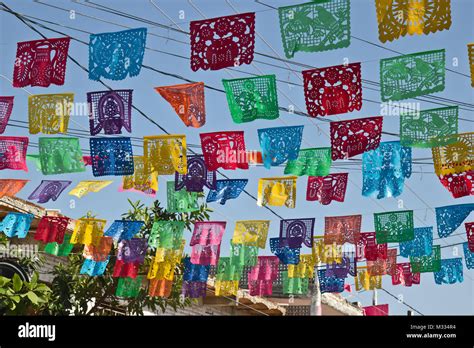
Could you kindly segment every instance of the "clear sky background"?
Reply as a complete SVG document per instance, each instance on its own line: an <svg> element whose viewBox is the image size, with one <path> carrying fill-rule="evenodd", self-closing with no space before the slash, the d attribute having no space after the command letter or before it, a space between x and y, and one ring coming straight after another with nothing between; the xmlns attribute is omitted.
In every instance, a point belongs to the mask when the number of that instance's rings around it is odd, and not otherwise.
<svg viewBox="0 0 474 348"><path fill-rule="evenodd" d="M434 207L472 202L470 197L454 199L435 176L432 165L414 165L412 177L406 181L404 193L397 198L372 199L361 196L362 177L360 166L338 161L332 172L350 172L345 203L334 202L327 206L305 201L307 177L299 177L297 184L297 201L295 209L272 207L283 218L316 217L316 235L322 235L324 230L324 216L363 214L363 232L374 231L373 212L398 210L398 200L403 200L404 209L415 209L415 227L436 225ZM281 112L278 120L269 121L261 120L239 125L233 124L224 94L206 89L207 124L200 129L186 128L169 104L152 87L184 83L179 79L142 69L140 76L119 81L104 81L114 89L133 89L133 103L171 133L186 134L188 144L200 144L199 133L223 130L244 130L247 149L259 149L256 129L289 125L305 125L302 148L330 146L329 123ZM452 25L450 30L424 36L409 36L382 45L378 39L375 5L373 0L351 0L351 35L403 53L409 53L445 48L447 68L469 75L466 43L474 41L474 2L467 0L452 0ZM128 199L152 203L153 199L137 193L118 192L122 177L93 178L90 166L86 172L44 177L32 162L28 162L29 172L0 171L0 178L25 178L31 180L18 196L25 199L43 179L73 180L73 184L56 201L45 204L47 208L59 209L65 214L77 219L90 210L110 223L129 208ZM94 33L119 31L125 28L79 15L86 15L133 28L147 26L147 47L188 57L190 53L189 36L100 11L67 1L43 1L62 8L76 11L74 20L69 17L71 13L25 0L3 0L10 8L23 14ZM421 285L412 287L392 286L390 276L384 276L383 287L424 314L469 315L474 313L473 272L466 269L464 264L464 284L435 285L433 273L422 273ZM101 4L137 16L169 25L173 19L184 30L189 31L189 21L235 14L233 8L224 0L197 0L193 2L200 12L183 0L154 0L169 18L165 16L147 0L117 0L111 1L95 0ZM362 79L379 82L379 60L397 55L380 47L352 38L349 48L317 53L296 53L293 61L320 67L343 64L346 57L351 62L362 62ZM285 63L255 55L254 64L239 66L237 70L253 74L277 74L279 106L295 105L295 110L306 111L303 88L285 82L301 84L300 76L301 67L290 65L297 73L289 72ZM220 255L227 256L236 220L271 219L269 238L279 235L279 219L264 208L258 207L253 199L244 194L237 200L230 200L223 206L212 202L212 219L228 221ZM284 58L277 11L250 0L229 0L238 12L256 11L256 51ZM144 64L219 88L222 79L251 76L234 70L191 71L189 60L150 50L146 50ZM38 35L12 15L1 12L1 50L0 71L8 80L12 78L17 42L40 39ZM90 80L84 71L68 59L65 86L25 87L31 94L74 92L76 102L86 102L86 92L106 90L100 83ZM467 103L473 103L473 90L468 77L447 71L445 91L434 95ZM15 104L11 119L27 121L27 91L13 87L5 78L0 78L0 95L15 95ZM363 89L363 97L377 102L364 101L362 110L338 116L343 120L380 115L380 93L375 85ZM283 175L283 167L272 168L254 167L247 171L225 171L232 178L249 178L247 190L256 196L259 177ZM113 184L98 193L92 193L80 199L67 195L80 180L114 179ZM161 130L133 110L132 119L133 136L161 135ZM88 47L71 39L69 54L83 65L88 67ZM405 315L408 308L383 291L379 291L379 303L389 303L391 314ZM371 304L372 292L344 292L343 296L366 306ZM466 241L463 224L452 236L435 242L443 246ZM36 144L40 135L29 135L27 130L9 125L3 135L27 136ZM45 23L50 27L87 42L90 36L86 33ZM399 117L385 116L383 130L399 133ZM89 130L88 117L78 116L69 121L69 128ZM166 204L166 181L175 178L160 176L157 199ZM462 246L442 248L442 258L463 256ZM431 158L431 149L414 149L413 158ZM276 7L301 3L293 0L262 1ZM472 123L459 121L460 132L473 131ZM474 109L460 110L460 117L472 120ZM420 102L421 110L442 107L431 102ZM48 37L57 37L61 35L39 28ZM89 149L89 139L81 139L81 148ZM134 155L142 155L142 148L134 145ZM398 140L395 136L384 135L382 141ZM30 146L27 153L37 154L37 148ZM268 246L260 255L270 255ZM409 262L406 258L398 257L398 262ZM345 283L354 284L351 276ZM187 232L186 238L189 243L191 233ZM305 246L301 253L310 253ZM256 61L277 65L265 65ZM71 200L76 202L72 209ZM431 163L430 159L421 162Z"/></svg>

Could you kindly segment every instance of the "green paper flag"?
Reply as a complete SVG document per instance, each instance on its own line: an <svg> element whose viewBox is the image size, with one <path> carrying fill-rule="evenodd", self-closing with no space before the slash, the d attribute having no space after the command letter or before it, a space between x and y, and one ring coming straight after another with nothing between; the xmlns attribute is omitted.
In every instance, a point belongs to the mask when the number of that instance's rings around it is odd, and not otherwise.
<svg viewBox="0 0 474 348"><path fill-rule="evenodd" d="M286 271L282 272L283 282L283 293L285 294L300 295L305 295L308 293L309 283L309 279L307 278L290 278L288 277L288 273L289 272Z"/></svg>
<svg viewBox="0 0 474 348"><path fill-rule="evenodd" d="M440 245L434 245L433 247L432 254L427 256L415 257L410 257L411 269L412 273L440 272L441 268L441 249Z"/></svg>
<svg viewBox="0 0 474 348"><path fill-rule="evenodd" d="M302 176L302 175L315 176L325 176L329 174L332 161L331 156L331 148L312 148L310 149L303 149L299 151L298 158L295 160L290 160L288 161L283 174Z"/></svg>
<svg viewBox="0 0 474 348"><path fill-rule="evenodd" d="M44 252L55 256L68 256L72 250L74 246L75 245L70 243L71 235L72 234L65 234L64 239L62 244L58 244L57 242L53 242L45 244Z"/></svg>
<svg viewBox="0 0 474 348"><path fill-rule="evenodd" d="M258 256L258 252L259 248L256 246L251 246L240 244L235 244L231 242L231 257L230 255L231 260L230 262L235 265L238 265L242 267L247 266L254 266L257 264Z"/></svg>
<svg viewBox="0 0 474 348"><path fill-rule="evenodd" d="M445 87L445 49L429 51L405 55L380 60L380 71L381 97L382 101L396 101L428 94L443 91Z"/></svg>
<svg viewBox="0 0 474 348"><path fill-rule="evenodd" d="M243 270L243 266L237 264L233 264L230 257L220 257L217 268L216 279L218 281L236 281L240 280Z"/></svg>
<svg viewBox="0 0 474 348"><path fill-rule="evenodd" d="M376 236L376 240L378 244L383 244L391 242L401 242L413 240L415 236L414 233L414 224L413 211L409 210L405 211L396 211L380 213L374 213L374 217Z"/></svg>
<svg viewBox="0 0 474 348"><path fill-rule="evenodd" d="M292 58L296 52L300 51L305 52L316 52L348 47L350 44L350 0L317 0L303 4L283 7L278 8L281 34L285 54L287 58Z"/></svg>
<svg viewBox="0 0 474 348"><path fill-rule="evenodd" d="M275 75L268 75L264 76L226 80L222 80L224 86L229 107L234 123L250 122L256 119L263 119L272 120L279 117L276 83Z"/></svg>
<svg viewBox="0 0 474 348"><path fill-rule="evenodd" d="M86 170L83 160L82 152L78 138L58 137L39 137L39 153L41 165L41 172L45 175L68 173L83 172Z"/></svg>
<svg viewBox="0 0 474 348"><path fill-rule="evenodd" d="M117 297L130 298L134 298L138 296L141 286L143 278L143 274L135 278L123 277L119 278L118 283L115 294Z"/></svg>
<svg viewBox="0 0 474 348"><path fill-rule="evenodd" d="M154 221L150 234L148 242L148 246L155 248L160 248L178 250L181 248L182 240L183 233L185 225L184 221Z"/></svg>
<svg viewBox="0 0 474 348"><path fill-rule="evenodd" d="M431 148L446 145L456 141L455 137L451 137L458 133L458 106L446 107L407 113L400 116L400 141L402 146L424 148Z"/></svg>
<svg viewBox="0 0 474 348"><path fill-rule="evenodd" d="M191 212L199 210L198 201L198 192L187 192L184 188L180 190L176 191L175 188L175 181L167 181L167 211L171 213L187 212Z"/></svg>

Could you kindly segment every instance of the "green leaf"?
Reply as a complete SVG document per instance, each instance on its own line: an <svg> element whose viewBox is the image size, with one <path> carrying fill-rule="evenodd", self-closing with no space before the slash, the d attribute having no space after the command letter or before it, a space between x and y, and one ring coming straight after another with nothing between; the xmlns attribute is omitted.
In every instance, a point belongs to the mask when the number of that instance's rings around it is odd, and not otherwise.
<svg viewBox="0 0 474 348"><path fill-rule="evenodd" d="M17 295L13 295L15 296L11 296L10 299L15 302L18 303L20 302L21 298L21 296Z"/></svg>
<svg viewBox="0 0 474 348"><path fill-rule="evenodd" d="M23 283L19 276L15 273L12 279L13 281L13 289L15 292L19 292L21 289L23 285Z"/></svg>
<svg viewBox="0 0 474 348"><path fill-rule="evenodd" d="M37 295L34 292L30 291L26 293L28 294L27 295L29 299L32 303L36 305L37 304L39 303L39 299Z"/></svg>

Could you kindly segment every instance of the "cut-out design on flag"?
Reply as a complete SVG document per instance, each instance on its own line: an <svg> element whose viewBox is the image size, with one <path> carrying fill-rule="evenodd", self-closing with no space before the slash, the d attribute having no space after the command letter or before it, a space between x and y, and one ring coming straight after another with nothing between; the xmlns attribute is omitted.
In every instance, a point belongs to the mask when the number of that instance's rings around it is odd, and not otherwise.
<svg viewBox="0 0 474 348"><path fill-rule="evenodd" d="M335 243L339 245L346 243L357 244L360 237L362 217L362 215L350 215L348 216L341 216L325 217L325 223L324 244L330 244Z"/></svg>
<svg viewBox="0 0 474 348"><path fill-rule="evenodd" d="M67 133L69 121L75 94L71 93L64 93L62 94L50 94L30 95L28 98L28 107L29 133L34 134L41 133L48 134Z"/></svg>
<svg viewBox="0 0 474 348"><path fill-rule="evenodd" d="M464 257L467 270L468 269L474 269L474 252L470 250L469 246L469 242L465 242L464 244L463 242L463 247Z"/></svg>
<svg viewBox="0 0 474 348"><path fill-rule="evenodd" d="M289 264L288 267L288 278L314 278L314 270L316 263L315 257L311 254L305 254L300 256L300 261L297 265L293 265Z"/></svg>
<svg viewBox="0 0 474 348"><path fill-rule="evenodd" d="M395 271L396 266L397 262L397 248L393 249L388 249L387 252L386 258L378 258L374 261L367 261L367 269L368 273L372 276L381 275L392 275Z"/></svg>
<svg viewBox="0 0 474 348"><path fill-rule="evenodd" d="M201 298L206 296L207 284L207 282L203 281L189 281L184 280L182 281L181 294L184 296L190 298Z"/></svg>
<svg viewBox="0 0 474 348"><path fill-rule="evenodd" d="M72 183L71 181L51 180L42 180L39 186L29 195L28 200L38 200L38 203L45 203L51 200L56 201L64 190Z"/></svg>
<svg viewBox="0 0 474 348"><path fill-rule="evenodd" d="M282 177L260 178L258 184L258 195L257 206L285 206L288 208L295 208L296 202L296 184L297 176L286 176Z"/></svg>
<svg viewBox="0 0 474 348"><path fill-rule="evenodd" d="M83 257L87 259L91 259L95 261L105 261L110 253L112 247L113 241L112 237L101 236L97 245L91 244L84 246L83 253Z"/></svg>
<svg viewBox="0 0 474 348"><path fill-rule="evenodd" d="M451 28L451 11L450 0L436 0L423 2L406 0L397 1L395 0L375 0L377 16L379 37L381 42L392 41L408 35L426 35Z"/></svg>
<svg viewBox="0 0 474 348"><path fill-rule="evenodd" d="M23 189L25 185L29 182L29 180L17 179L0 179L0 198L4 197L5 196L9 196L14 197L17 193Z"/></svg>
<svg viewBox="0 0 474 348"><path fill-rule="evenodd" d="M449 259L441 259L441 269L434 273L434 278L437 285L445 284L449 284L462 283L464 279L463 274L462 258L453 258Z"/></svg>
<svg viewBox="0 0 474 348"><path fill-rule="evenodd" d="M69 195L72 195L81 198L86 195L93 192L98 192L100 191L109 185L113 183L113 181L102 181L96 180L98 181L80 181L77 186L72 189L69 193Z"/></svg>
<svg viewBox="0 0 474 348"><path fill-rule="evenodd" d="M152 297L159 297L168 298L171 294L173 283L174 282L169 280L163 279L151 279L149 282L149 291L148 295Z"/></svg>
<svg viewBox="0 0 474 348"><path fill-rule="evenodd" d="M292 278L288 277L288 272L287 271L283 272L282 271L283 289L283 294L296 295L305 295L308 293L309 287L309 279L307 278Z"/></svg>
<svg viewBox="0 0 474 348"><path fill-rule="evenodd" d="M7 125L13 109L14 101L14 97L12 96L0 96L0 134L3 134Z"/></svg>
<svg viewBox="0 0 474 348"><path fill-rule="evenodd" d="M445 87L445 49L421 52L393 57L380 60L380 72L381 98L383 102L390 101L396 101L443 91Z"/></svg>
<svg viewBox="0 0 474 348"><path fill-rule="evenodd" d="M209 70L217 70L225 68L238 66L244 64L251 64L254 54L255 32L255 13L245 13L190 22L191 48L191 69L196 72L198 69Z"/></svg>
<svg viewBox="0 0 474 348"><path fill-rule="evenodd" d="M180 84L176 85L155 87L155 89L173 108L184 124L188 127L198 128L204 126L206 120L205 103L204 82L196 82L194 83Z"/></svg>
<svg viewBox="0 0 474 348"><path fill-rule="evenodd" d="M8 169L17 170L21 170L28 171L26 161L26 157L29 140L29 137L22 137L0 136L0 170Z"/></svg>
<svg viewBox="0 0 474 348"><path fill-rule="evenodd" d="M347 159L371 150L376 150L379 146L382 134L383 120L382 116L372 117L349 120L344 121L330 122L331 144L331 148L332 160L343 159Z"/></svg>
<svg viewBox="0 0 474 348"><path fill-rule="evenodd" d="M320 286L320 289L321 293L340 293L344 291L344 286L345 278L339 278L334 275L330 276L326 275L327 271L323 269L324 270L318 270L318 274Z"/></svg>
<svg viewBox="0 0 474 348"><path fill-rule="evenodd" d="M474 169L466 172L453 174L440 175L439 179L443 186L452 194L453 198L458 198L467 196L474 195Z"/></svg>
<svg viewBox="0 0 474 348"><path fill-rule="evenodd" d="M435 172L438 175L442 175L460 173L474 170L474 132L469 133L462 133L448 138L455 141L447 145L432 148L432 154Z"/></svg>
<svg viewBox="0 0 474 348"><path fill-rule="evenodd" d="M150 265L147 276L148 279L164 279L172 281L174 278L175 270L178 264L181 263L182 259L185 242L184 238L181 244L181 248L178 250L159 248L157 249L155 254Z"/></svg>
<svg viewBox="0 0 474 348"><path fill-rule="evenodd" d="M380 304L382 305L378 305L363 307L364 316L388 316L389 314L389 305L387 304Z"/></svg>
<svg viewBox="0 0 474 348"><path fill-rule="evenodd" d="M309 176L308 179L306 201L319 201L323 205L328 205L333 201L344 202L346 190L348 179L348 173L337 173L333 174L330 174L326 176Z"/></svg>
<svg viewBox="0 0 474 348"><path fill-rule="evenodd" d="M109 257L104 261L95 261L91 259L85 259L80 271L80 274L86 274L90 276L102 276L105 272L106 269L109 261L110 261L110 257Z"/></svg>
<svg viewBox="0 0 474 348"><path fill-rule="evenodd" d="M90 148L92 160L92 168L94 176L104 176L108 175L121 176L134 174L134 160L131 139L128 137L117 137L115 138L90 138Z"/></svg>
<svg viewBox="0 0 474 348"><path fill-rule="evenodd" d="M471 78L471 86L474 87L474 43L471 43L467 45L468 49L468 56L470 68Z"/></svg>
<svg viewBox="0 0 474 348"><path fill-rule="evenodd" d="M216 281L231 281L240 280L242 275L243 267L238 264L231 263L231 257L221 257L219 260L215 277Z"/></svg>
<svg viewBox="0 0 474 348"><path fill-rule="evenodd" d="M349 274L353 276L357 276L357 260L354 253L343 253L342 262L338 263L337 262L327 263L326 266L326 276L330 277L335 276L339 278L347 278Z"/></svg>
<svg viewBox="0 0 474 348"><path fill-rule="evenodd" d="M248 246L255 246L264 249L266 243L270 222L269 220L242 220L240 221L236 221L235 229L233 234L232 243L237 244L242 244Z"/></svg>
<svg viewBox="0 0 474 348"><path fill-rule="evenodd" d="M52 242L45 245L44 252L51 255L62 257L68 256L72 250L74 246L75 245L70 243L71 234L65 234L64 237L63 242L60 244L56 242Z"/></svg>
<svg viewBox="0 0 474 348"><path fill-rule="evenodd" d="M374 213L374 220L376 235L376 239L379 244L394 242L406 242L414 239L414 219L412 210L407 210L405 211L397 211L378 213Z"/></svg>
<svg viewBox="0 0 474 348"><path fill-rule="evenodd" d="M277 279L278 273L279 259L275 256L259 256L258 259L257 265L251 268L248 274L248 280L249 292L251 296L272 296L272 288L273 282Z"/></svg>
<svg viewBox="0 0 474 348"><path fill-rule="evenodd" d="M441 267L441 250L440 245L433 245L431 254L426 256L414 257L410 257L410 263L412 268L412 272L416 273L435 272L440 271Z"/></svg>
<svg viewBox="0 0 474 348"><path fill-rule="evenodd" d="M40 241L44 243L48 243L55 242L60 244L63 243L65 234L67 229L70 218L66 217L54 216L43 216L40 220L37 227L34 235L34 239Z"/></svg>
<svg viewBox="0 0 474 348"><path fill-rule="evenodd" d="M368 272L367 270L359 270L354 278L355 285L356 291L381 289L382 287L382 276L380 275L371 276Z"/></svg>
<svg viewBox="0 0 474 348"><path fill-rule="evenodd" d="M89 79L99 81L102 77L107 79L116 80L123 80L128 76L132 77L137 76L140 72L145 51L147 31L145 27L121 31L95 34L90 34L89 51Z"/></svg>
<svg viewBox="0 0 474 348"><path fill-rule="evenodd" d="M214 202L218 201L221 205L225 204L227 200L232 199L237 199L245 188L248 182L248 179L226 179L224 180L216 180L216 184L214 189L210 189L206 201L207 203Z"/></svg>
<svg viewBox="0 0 474 348"><path fill-rule="evenodd" d="M171 213L190 212L199 210L198 199L198 192L187 192L184 188L178 191L175 190L175 181L167 181L167 211Z"/></svg>
<svg viewBox="0 0 474 348"><path fill-rule="evenodd" d="M247 155L246 151L243 131L220 131L222 132L204 133L200 133L201 145L204 157L208 170L214 171L220 168L229 170L242 169L248 169L249 165L247 159Z"/></svg>
<svg viewBox="0 0 474 348"><path fill-rule="evenodd" d="M104 236L108 236L113 238L114 240L118 242L122 240L128 240L134 237L140 230L143 227L144 223L143 221L123 220L115 220L112 224L104 234Z"/></svg>
<svg viewBox="0 0 474 348"><path fill-rule="evenodd" d="M429 148L447 145L455 140L454 136L458 133L458 106L450 106L448 107L417 111L408 113L401 113L400 118L400 139L401 145L405 146L421 148Z"/></svg>
<svg viewBox="0 0 474 348"><path fill-rule="evenodd" d="M206 166L203 156L197 155L187 157L187 174L180 174L179 172L175 172L175 188L177 191L186 188L186 191L191 192L203 192L204 185L211 190L216 188L216 171L209 171Z"/></svg>
<svg viewBox="0 0 474 348"><path fill-rule="evenodd" d="M392 274L392 285L402 285L406 287L410 287L413 285L420 285L420 273L413 273L411 269L411 264L408 262L404 263L396 264L395 270Z"/></svg>
<svg viewBox="0 0 474 348"><path fill-rule="evenodd" d="M132 94L133 90L128 89L126 90L114 90L91 92L87 93L87 100L89 107L89 118L90 134L93 135L99 134L102 130L104 134L110 135L115 134L122 134L122 128L123 128L130 133L132 132L131 120L132 104Z"/></svg>
<svg viewBox="0 0 474 348"><path fill-rule="evenodd" d="M301 176L305 175L312 176L324 176L329 175L330 169L332 163L331 156L331 148L313 148L309 149L303 149L299 150L298 157L295 159L289 159L284 171L285 176L286 174Z"/></svg>
<svg viewBox="0 0 474 348"><path fill-rule="evenodd" d="M298 264L300 261L299 256L300 258L300 247L293 248L289 247L288 241L284 238L270 238L269 240L270 248L271 252L277 256L282 264Z"/></svg>
<svg viewBox="0 0 474 348"><path fill-rule="evenodd" d="M159 175L171 175L177 172L180 174L187 174L186 137L185 135L163 135L161 136L144 136L144 151L145 165L147 173L155 172Z"/></svg>
<svg viewBox="0 0 474 348"><path fill-rule="evenodd" d="M32 41L18 42L13 74L13 87L20 87L33 86L48 87L52 84L59 85L63 85L65 80L66 67L70 38L66 37L63 38L57 38L34 40Z"/></svg>
<svg viewBox="0 0 474 348"><path fill-rule="evenodd" d="M424 256L432 254L433 240L433 227L432 226L428 227L422 227L414 228L414 239L404 242L399 242L400 251L400 255L404 257L417 257Z"/></svg>
<svg viewBox="0 0 474 348"><path fill-rule="evenodd" d="M3 219L0 223L0 232L3 232L7 237L11 238L15 237L20 238L25 238L29 231L31 223L34 217L34 214L29 214L13 212L9 212Z"/></svg>
<svg viewBox="0 0 474 348"><path fill-rule="evenodd" d="M474 209L474 202L469 204L464 204L454 205L439 207L435 208L438 234L440 238L445 238L447 237L458 228Z"/></svg>
<svg viewBox="0 0 474 348"><path fill-rule="evenodd" d="M262 151L263 165L268 169L272 166L278 166L288 160L296 160L299 154L303 133L304 126L289 126L285 127L276 127L272 128L258 129L258 135L259 141Z"/></svg>
<svg viewBox="0 0 474 348"><path fill-rule="evenodd" d="M302 244L312 249L313 244L314 226L315 222L315 218L301 218L299 219L286 219L280 220L280 239L286 239L286 242L290 248L301 248Z"/></svg>
<svg viewBox="0 0 474 348"><path fill-rule="evenodd" d="M350 0L334 0L332 1L315 1L302 4L280 7L278 8L279 16L280 28L284 51L287 58L293 58L296 52L318 52L347 47L350 45Z"/></svg>
<svg viewBox="0 0 474 348"><path fill-rule="evenodd" d="M232 118L235 123L241 123L250 122L259 119L273 120L279 117L279 110L277 94L276 79L275 75L263 75L254 77L222 80L226 94L228 104Z"/></svg>
<svg viewBox="0 0 474 348"><path fill-rule="evenodd" d="M398 197L403 191L405 178L410 178L412 170L412 151L410 147L401 146L397 140L392 142L384 142L375 150L370 151L363 154L362 162L363 166L363 180L362 195L368 197L375 197L378 199L389 197Z"/></svg>
<svg viewBox="0 0 474 348"><path fill-rule="evenodd" d="M143 276L137 276L135 279L131 278L119 278L115 294L115 296L125 298L133 298L137 297L140 291L143 279Z"/></svg>
<svg viewBox="0 0 474 348"><path fill-rule="evenodd" d="M128 240L123 240L119 243L118 248L117 259L126 263L143 263L146 255L148 244L146 238L132 238Z"/></svg>
<svg viewBox="0 0 474 348"><path fill-rule="evenodd" d="M237 293L239 289L239 281L215 281L214 287L215 289L215 296L237 296Z"/></svg>
<svg viewBox="0 0 474 348"><path fill-rule="evenodd" d="M312 117L331 115L346 113L361 109L362 105L361 63L351 63L351 64L327 67L303 71L305 97L308 114Z"/></svg>
<svg viewBox="0 0 474 348"><path fill-rule="evenodd" d="M360 233L359 241L356 248L356 252L358 261L363 261L364 259L367 261L375 261L378 259L387 259L387 253L388 247L386 243L378 244L376 240L376 232L367 232L363 233Z"/></svg>
<svg viewBox="0 0 474 348"><path fill-rule="evenodd" d="M125 277L136 278L138 274L140 263L138 262L127 263L121 260L117 260L115 263L113 271L112 277L117 278L121 278Z"/></svg>
<svg viewBox="0 0 474 348"><path fill-rule="evenodd" d="M226 225L225 221L210 221L206 222L195 222L194 227L193 234L189 245L192 247L191 258L191 263L203 265L217 265L220 254L220 246Z"/></svg>
<svg viewBox="0 0 474 348"><path fill-rule="evenodd" d="M467 236L467 238L469 249L470 250L474 252L474 222L468 222L470 223L465 223L465 227Z"/></svg>
<svg viewBox="0 0 474 348"><path fill-rule="evenodd" d="M68 137L39 137L39 150L41 170L44 175L62 174L67 173L83 172L86 170L84 164L82 152L78 138Z"/></svg>
<svg viewBox="0 0 474 348"><path fill-rule="evenodd" d="M324 240L324 236L315 236L313 242L312 254L314 258L316 263L334 263L332 262L341 263L342 261L343 254L342 250L342 246L335 243L329 244L325 244Z"/></svg>
<svg viewBox="0 0 474 348"><path fill-rule="evenodd" d="M145 194L154 197L158 189L158 176L156 172L151 173L147 173L145 165L145 160L143 156L134 156L134 171L133 175L122 176L122 184L118 191L133 191Z"/></svg>
<svg viewBox="0 0 474 348"><path fill-rule="evenodd" d="M257 264L259 248L256 246L251 246L240 244L234 244L231 240L231 251L230 256L232 264L239 265L243 267L246 266L254 266Z"/></svg>
<svg viewBox="0 0 474 348"><path fill-rule="evenodd" d="M153 248L180 249L185 225L183 221L167 221L155 221L152 226L149 236L148 242L148 246Z"/></svg>
<svg viewBox="0 0 474 348"><path fill-rule="evenodd" d="M185 257L183 263L184 261L184 266L183 281L196 282L206 282L208 278L210 269L210 265L198 265L191 263L190 257Z"/></svg>
<svg viewBox="0 0 474 348"><path fill-rule="evenodd" d="M70 243L75 244L80 244L89 245L91 244L98 245L103 234L104 228L106 224L106 220L91 218L82 218L78 220L77 219L73 233L70 240Z"/></svg>

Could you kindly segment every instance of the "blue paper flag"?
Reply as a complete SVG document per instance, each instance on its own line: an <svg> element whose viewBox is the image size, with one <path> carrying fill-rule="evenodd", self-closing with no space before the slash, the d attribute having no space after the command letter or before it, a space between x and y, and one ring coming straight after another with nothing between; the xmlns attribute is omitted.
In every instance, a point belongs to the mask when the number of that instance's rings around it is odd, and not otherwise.
<svg viewBox="0 0 474 348"><path fill-rule="evenodd" d="M300 260L300 248L290 248L287 243L286 239L274 238L270 238L270 246L271 252L275 254L283 264L298 264Z"/></svg>
<svg viewBox="0 0 474 348"><path fill-rule="evenodd" d="M113 138L90 138L90 146L93 174L95 176L104 176L108 175L121 176L131 175L134 174L134 164L132 146L131 141L129 137L117 137Z"/></svg>
<svg viewBox="0 0 474 348"><path fill-rule="evenodd" d="M474 209L474 203L469 204L465 204L445 206L441 207L435 208L436 212L436 217L438 234L440 238L444 238L449 236L452 232L456 230L469 215Z"/></svg>
<svg viewBox="0 0 474 348"><path fill-rule="evenodd" d="M229 179L225 180L216 180L216 189L211 189L208 194L206 201L207 203L219 201L220 205L224 205L228 199L234 199L238 198L241 193L245 188L248 182L248 179Z"/></svg>
<svg viewBox="0 0 474 348"><path fill-rule="evenodd" d="M108 236L113 238L114 240L118 242L122 240L129 240L137 234L144 224L144 221L116 220L112 224L104 234L104 236Z"/></svg>
<svg viewBox="0 0 474 348"><path fill-rule="evenodd" d="M184 268L183 281L202 282L207 282L207 281L209 274L210 269L210 265L202 265L192 264L190 260L190 257L186 257L185 259L184 257Z"/></svg>
<svg viewBox="0 0 474 348"><path fill-rule="evenodd" d="M320 292L323 293L327 292L330 293L340 293L344 291L344 278L339 278L334 275L332 276L327 276L326 274L326 270L318 270L318 275L320 287Z"/></svg>
<svg viewBox="0 0 474 348"><path fill-rule="evenodd" d="M288 160L296 160L298 156L301 144L304 126L289 126L287 127L279 127L262 129L258 129L258 135L260 144L262 151L262 157L264 166L268 169L272 166L277 166Z"/></svg>
<svg viewBox="0 0 474 348"><path fill-rule="evenodd" d="M110 258L110 256L104 261L95 261L92 259L85 259L79 274L87 274L90 276L99 276L103 275L105 271Z"/></svg>
<svg viewBox="0 0 474 348"><path fill-rule="evenodd" d="M433 254L432 253L433 239L433 227L432 226L428 227L424 227L414 228L414 239L409 241L404 242L400 242L400 255L403 257L419 257Z"/></svg>
<svg viewBox="0 0 474 348"><path fill-rule="evenodd" d="M467 269L474 269L474 252L470 251L468 244L468 242L464 242L466 243L463 243L464 257Z"/></svg>
<svg viewBox="0 0 474 348"><path fill-rule="evenodd" d="M19 213L15 212L9 212L0 223L0 231L4 233L8 237L13 238L11 237L25 238L30 228L31 223L33 218L32 214Z"/></svg>
<svg viewBox="0 0 474 348"><path fill-rule="evenodd" d="M463 283L463 273L462 258L452 258L450 259L441 259L441 270L437 272L434 272L434 277L436 284L440 285L445 284Z"/></svg>

